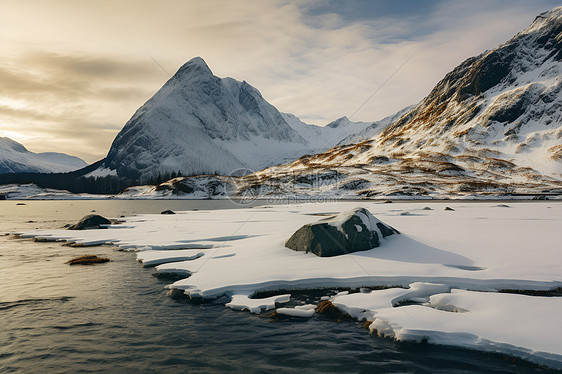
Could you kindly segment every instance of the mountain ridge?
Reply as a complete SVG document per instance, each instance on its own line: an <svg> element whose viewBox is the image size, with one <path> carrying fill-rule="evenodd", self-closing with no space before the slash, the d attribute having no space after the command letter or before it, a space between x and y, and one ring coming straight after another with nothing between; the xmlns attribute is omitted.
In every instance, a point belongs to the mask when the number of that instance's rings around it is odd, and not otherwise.
<svg viewBox="0 0 562 374"><path fill-rule="evenodd" d="M397 121L385 129L376 141L376 148L387 150L391 148L404 152L414 152L420 149L428 149L447 153L455 149L457 154L481 145L508 154L521 162L526 157L518 157L518 153L532 153L532 149L543 145L533 139L540 137L550 145L546 150L558 143L561 135L559 125L562 118L561 102L557 98L562 90L561 68L562 50L562 7L557 7L538 16L530 26L496 48L466 60L445 76L435 87L426 98ZM432 138L425 141L416 137L415 132L423 132ZM561 156L556 154L547 155L544 161ZM543 138L551 137L550 143Z"/></svg>
<svg viewBox="0 0 562 374"><path fill-rule="evenodd" d="M143 182L167 173L229 175L236 167L260 171L236 179L235 187L227 177L176 178L155 191L189 191L209 187L215 197L218 186L222 186L225 193L243 196L249 191L259 191L259 196L288 195L373 198L387 196L426 197L504 196L562 194L562 12L561 6L538 16L531 25L498 47L464 61L444 76L421 102L377 122L352 122L344 116L325 126L308 125L293 115L280 112L263 98L260 92L245 81L216 77L201 57L190 60L150 99L138 109L116 138L102 166L87 175L119 178Z"/></svg>
<svg viewBox="0 0 562 374"><path fill-rule="evenodd" d="M74 171L87 166L86 162L75 156L71 156L63 153L51 152L35 153L30 151L22 144L6 137L0 137L0 174L31 172L53 173Z"/></svg>
<svg viewBox="0 0 562 374"><path fill-rule="evenodd" d="M290 163L265 169L237 180L234 187L228 180L222 180L225 192L235 196L267 196L373 198L397 197L410 198L429 198L505 196L538 196L562 194L562 6L538 15L532 24L498 47L464 61L444 76L423 100L390 120L390 124L379 130L375 129L369 139L350 138L352 144L341 143L328 151L302 157ZM369 128L365 127L363 135L368 134Z"/></svg>
<svg viewBox="0 0 562 374"><path fill-rule="evenodd" d="M305 124L295 116L281 113L272 105L266 101L258 90L245 81L240 82L232 78L220 78L215 76L202 58L196 57L183 64L157 93L138 109L115 138L106 158L104 168L116 171L117 175L145 181L156 176L180 172L185 175L196 174L220 174L227 175L237 169L261 170L265 167L290 161L303 155L328 149L350 134L350 130L342 131L343 127L352 127L354 132L373 124L348 121L345 126L328 128Z"/></svg>

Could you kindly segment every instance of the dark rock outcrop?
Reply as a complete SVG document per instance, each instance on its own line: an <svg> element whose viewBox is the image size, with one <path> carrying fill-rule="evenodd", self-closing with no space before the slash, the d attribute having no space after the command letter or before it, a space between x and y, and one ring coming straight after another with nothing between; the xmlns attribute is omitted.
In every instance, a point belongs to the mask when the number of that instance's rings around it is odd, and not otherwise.
<svg viewBox="0 0 562 374"><path fill-rule="evenodd" d="M67 263L71 265L90 265L98 263L103 263L111 261L107 258L101 258L95 255L85 255L73 259L68 261Z"/></svg>
<svg viewBox="0 0 562 374"><path fill-rule="evenodd" d="M172 215L176 213L171 210L164 210L166 211L162 211L161 214L164 215Z"/></svg>
<svg viewBox="0 0 562 374"><path fill-rule="evenodd" d="M335 320L339 322L342 321L352 320L353 318L349 314L344 312L340 309L335 306L331 301L327 300L320 302L315 309L315 312L329 319Z"/></svg>
<svg viewBox="0 0 562 374"><path fill-rule="evenodd" d="M397 230L383 223L376 218L367 210L363 208L357 208L350 211L342 213L336 216L330 217L311 224L306 224L296 231L286 243L285 247L298 251L311 252L321 257L328 257L368 250L374 248L379 247L381 239L394 234L400 234Z"/></svg>
<svg viewBox="0 0 562 374"><path fill-rule="evenodd" d="M76 224L69 227L68 230L72 230L98 229L105 228L100 225L106 225L111 224L111 221L99 215L93 214L84 217Z"/></svg>

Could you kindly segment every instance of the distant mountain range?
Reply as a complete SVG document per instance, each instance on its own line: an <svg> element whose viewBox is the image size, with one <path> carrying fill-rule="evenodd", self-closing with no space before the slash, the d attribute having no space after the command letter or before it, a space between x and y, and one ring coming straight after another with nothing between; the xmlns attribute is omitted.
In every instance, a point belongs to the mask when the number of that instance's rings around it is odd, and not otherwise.
<svg viewBox="0 0 562 374"><path fill-rule="evenodd" d="M80 169L88 164L80 158L61 153L48 152L42 153L34 153L29 151L21 144L11 139L4 137L0 137L0 174L29 172L44 173L53 173L68 172Z"/></svg>
<svg viewBox="0 0 562 374"><path fill-rule="evenodd" d="M132 198L141 189L143 195L177 193L185 196L206 197L230 194L268 196L278 194L353 197L410 196L430 197L535 194L562 194L562 6L538 16L530 26L499 47L466 60L445 76L421 102L377 122L355 122L343 117L325 126L308 125L293 115L280 112L263 98L259 91L246 82L214 76L205 62L198 56L184 64L168 82L134 114L115 139L106 158L72 175L68 185L81 184L80 192L89 192L83 176L93 183L99 179L94 191L114 192L119 188L133 184L158 184L170 177L189 174L159 186L126 191ZM261 170L234 180L214 175L227 176L237 169ZM37 176L11 179L18 182L33 182Z"/></svg>
<svg viewBox="0 0 562 374"><path fill-rule="evenodd" d="M216 178L224 193L246 196L261 196L288 195L292 196L373 197L397 196L410 197L440 197L562 194L562 6L538 16L530 26L499 47L466 60L445 76L420 103L384 120L360 129L341 140L339 145L325 152L305 156L291 163L272 167L239 179L233 184L231 180ZM189 178L171 183L162 192L181 190L181 183L186 184L200 196L204 196L208 178ZM215 185L208 195L217 194Z"/></svg>

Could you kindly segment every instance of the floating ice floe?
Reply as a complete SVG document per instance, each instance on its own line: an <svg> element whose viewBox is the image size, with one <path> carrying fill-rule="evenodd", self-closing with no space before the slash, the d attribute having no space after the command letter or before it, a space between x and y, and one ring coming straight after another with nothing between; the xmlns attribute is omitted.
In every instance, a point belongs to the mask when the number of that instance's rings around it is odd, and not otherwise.
<svg viewBox="0 0 562 374"><path fill-rule="evenodd" d="M297 306L293 308L277 308L277 314L284 315L293 317L308 318L312 317L315 313L316 305L307 304L307 305Z"/></svg>
<svg viewBox="0 0 562 374"><path fill-rule="evenodd" d="M557 337L562 329L560 314L562 298L499 293L498 290L550 290L562 287L562 229L562 202L541 203L523 202L510 204L511 209L499 209L491 203L450 202L429 204L432 210L423 210L414 203L383 204L363 201L360 205L372 212L375 217L399 230L402 234L387 237L379 248L333 257L319 257L310 253L294 251L285 247L285 243L297 229L319 217L355 208L358 202L342 202L331 204L309 204L226 210L178 212L174 215L141 215L128 218L120 225L110 225L107 229L82 231L52 230L23 233L22 237L38 237L86 245L94 243L111 243L124 250L137 251L137 258L147 266L157 265L155 270L186 277L167 286L192 298L223 300L229 308L257 313L278 307L289 300L291 290L314 289L351 289L351 293L320 297L360 320L374 321L369 328L380 335L404 341L409 340L460 346L509 354L562 369L562 340ZM314 308L284 307L276 311L282 315L309 317L314 315ZM262 299L252 296L264 292L274 296ZM400 215L406 211L417 211L417 215ZM445 206L451 206L455 211L444 211Z"/></svg>
<svg viewBox="0 0 562 374"><path fill-rule="evenodd" d="M289 302L291 295L289 294L285 294L283 295L274 296L267 298L257 299L253 299L245 295L233 295L231 301L225 305L234 310L247 310L255 314L260 313L260 312L273 309L276 305Z"/></svg>
<svg viewBox="0 0 562 374"><path fill-rule="evenodd" d="M204 256L204 252L196 252L195 254L193 250L175 250L173 254L171 254L167 251L153 250L146 250L137 252L137 260L143 264L143 266L147 267L159 265L166 263L184 261L188 261L196 259L200 257Z"/></svg>

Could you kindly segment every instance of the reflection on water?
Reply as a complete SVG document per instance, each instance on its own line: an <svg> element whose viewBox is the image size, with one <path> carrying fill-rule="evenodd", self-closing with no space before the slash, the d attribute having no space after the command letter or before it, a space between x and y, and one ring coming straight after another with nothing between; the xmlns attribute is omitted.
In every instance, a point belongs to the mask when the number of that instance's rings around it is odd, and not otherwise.
<svg viewBox="0 0 562 374"><path fill-rule="evenodd" d="M218 305L209 304L199 305L167 297L164 288L168 281L153 276L154 269L144 268L134 261L134 254L116 251L110 246L87 248L73 248L54 243L42 243L2 236L0 240L0 314L2 321L0 332L0 372L50 372L65 373L88 372L207 372L230 371L269 372L317 372L484 373L535 373L549 370L507 357L422 344L401 344L371 336L356 322L333 323L316 317L309 320L292 319L276 321L242 312L235 312ZM59 228L93 211L110 218L139 213L159 213L164 210L217 209L238 207L227 201L30 201L21 206L12 201L0 201L0 233L41 228ZM71 258L83 254L93 254L110 258L112 262L91 266L70 266L64 263Z"/></svg>

